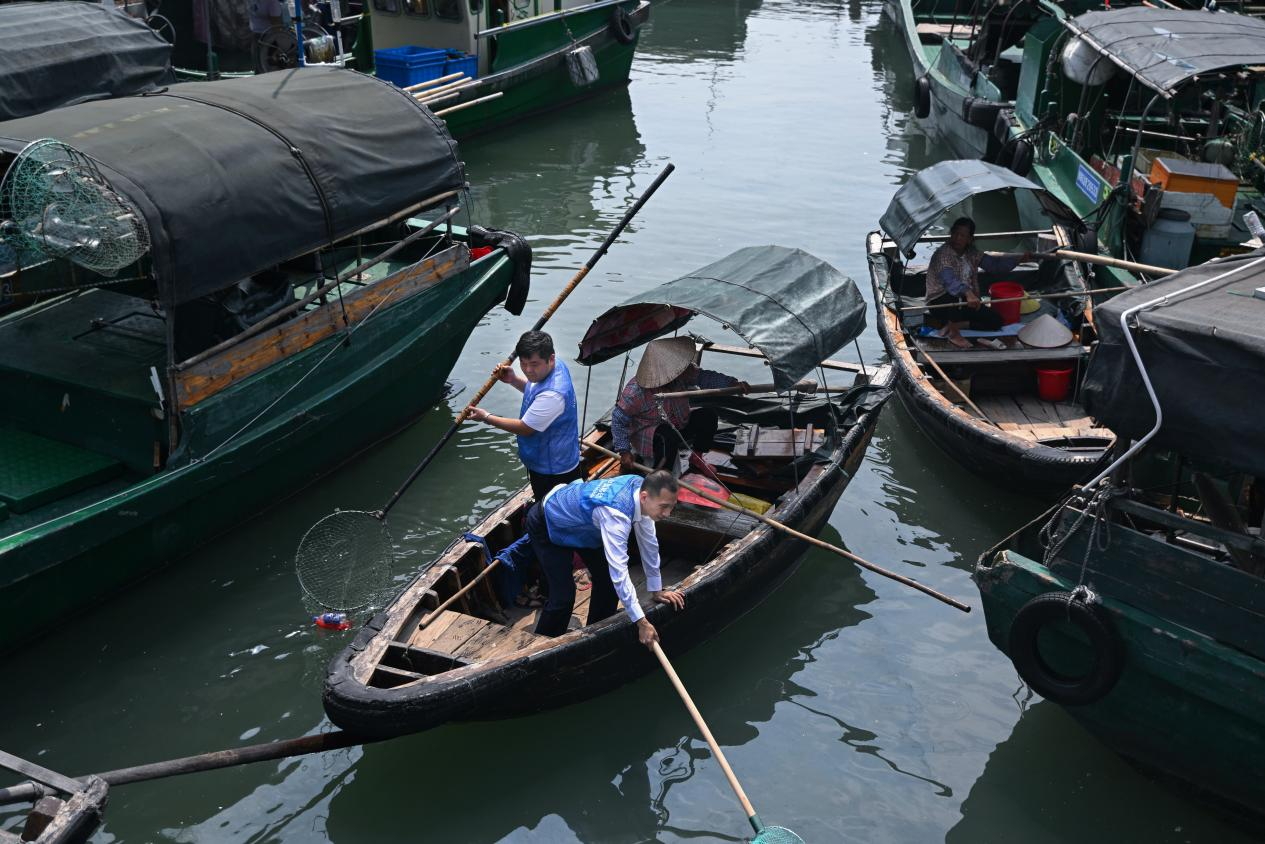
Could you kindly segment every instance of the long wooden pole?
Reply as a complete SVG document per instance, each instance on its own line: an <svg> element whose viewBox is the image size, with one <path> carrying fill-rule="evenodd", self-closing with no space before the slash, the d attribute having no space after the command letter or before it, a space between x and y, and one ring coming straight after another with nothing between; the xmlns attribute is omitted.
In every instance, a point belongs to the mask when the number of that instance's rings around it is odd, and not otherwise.
<svg viewBox="0 0 1265 844"><path fill-rule="evenodd" d="M555 298L531 329L539 331L606 252L636 214L674 170L675 166L669 163L646 191L625 214L619 223L588 261ZM452 437L473 409L500 379L494 373L481 387L467 405L463 408L447 431L415 468L402 485L391 497L381 511L375 514L379 520L384 520L388 512ZM516 357L512 352L502 364L506 367L512 366Z"/></svg>
<svg viewBox="0 0 1265 844"><path fill-rule="evenodd" d="M1110 257L1064 249L1060 249L1050 253L1040 253L1043 255L1081 262L1113 267L1146 274L1164 276L1174 274L1178 270L1138 263Z"/></svg>
<svg viewBox="0 0 1265 844"><path fill-rule="evenodd" d="M731 788L737 797L751 825L758 834L763 828L755 810L727 760L692 698L657 641L653 641L650 646L719 764Z"/></svg>
<svg viewBox="0 0 1265 844"><path fill-rule="evenodd" d="M1019 297L996 299L990 299L986 304L993 304L1031 300L1070 298L1086 295L1098 295L1108 293L1120 292L1135 289L1131 286L1116 286L1117 287L1087 289L1086 291L1031 295ZM963 302L954 302L934 305L910 306L899 308L903 312L944 309L963 307Z"/></svg>
<svg viewBox="0 0 1265 844"><path fill-rule="evenodd" d="M434 619L450 606L470 591L500 564L501 560L497 557L475 577L442 603L434 610L423 617L419 623L419 629L425 627Z"/></svg>
<svg viewBox="0 0 1265 844"><path fill-rule="evenodd" d="M503 92L497 92L492 94L452 106L433 113L438 117L443 117L447 115L473 106L482 103L499 98L503 95Z"/></svg>
<svg viewBox="0 0 1265 844"><path fill-rule="evenodd" d="M926 349L915 342L916 347L945 383L949 386L985 421L991 424L996 425L966 394L943 370Z"/></svg>
<svg viewBox="0 0 1265 844"><path fill-rule="evenodd" d="M911 587L964 612L971 612L971 607L912 579L875 565L839 547L801 532L761 514L721 498L678 479L681 486L698 496L728 509L751 517L771 527L817 547L844 557L868 570ZM600 445L580 439L581 446L618 459L618 454ZM632 467L642 472L649 473L654 470L635 462Z"/></svg>
<svg viewBox="0 0 1265 844"><path fill-rule="evenodd" d="M405 87L401 89L409 93L445 84L467 76L463 71L451 74Z"/></svg>
<svg viewBox="0 0 1265 844"><path fill-rule="evenodd" d="M778 392L777 384L767 383L751 384L746 387L737 386L656 393L657 398L672 398L711 397L741 394L753 394ZM792 386L793 391L803 393L816 391L818 386L815 381L803 380Z"/></svg>

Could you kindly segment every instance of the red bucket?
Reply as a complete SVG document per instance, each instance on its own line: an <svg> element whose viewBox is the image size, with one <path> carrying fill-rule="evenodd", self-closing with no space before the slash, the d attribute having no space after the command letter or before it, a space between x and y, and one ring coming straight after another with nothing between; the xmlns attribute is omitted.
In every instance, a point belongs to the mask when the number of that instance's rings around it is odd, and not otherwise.
<svg viewBox="0 0 1265 844"><path fill-rule="evenodd" d="M989 293L992 300L991 306L1002 318L1005 325L1019 322L1021 317L1021 299L1025 294L1025 289L1022 284L1015 282L994 282L989 289ZM997 302L998 299L1014 299L1017 301Z"/></svg>
<svg viewBox="0 0 1265 844"><path fill-rule="evenodd" d="M1066 400L1070 395L1073 369L1049 369L1037 368L1036 372L1037 382L1037 392L1040 399L1050 402L1060 402Z"/></svg>

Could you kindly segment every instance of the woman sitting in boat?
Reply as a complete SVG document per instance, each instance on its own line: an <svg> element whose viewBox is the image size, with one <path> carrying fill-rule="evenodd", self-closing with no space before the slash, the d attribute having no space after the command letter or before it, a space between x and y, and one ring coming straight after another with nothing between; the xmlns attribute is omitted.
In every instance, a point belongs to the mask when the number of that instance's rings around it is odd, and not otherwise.
<svg viewBox="0 0 1265 844"><path fill-rule="evenodd" d="M648 344L635 376L624 388L612 413L611 431L614 449L619 453L623 473L632 473L634 461L656 468L673 469L680 447L685 446L701 452L710 448L718 426L718 416L713 409L691 409L687 397L661 398L659 394L684 391L695 388L706 389L738 386L747 389L747 383L722 373L699 368L694 362L695 352L694 340L689 337L656 339Z"/></svg>
<svg viewBox="0 0 1265 844"><path fill-rule="evenodd" d="M659 639L655 627L646 619L628 570L628 543L635 532L647 587L654 601L684 609L684 598L681 592L662 589L655 522L669 515L676 504L679 484L668 472L656 471L645 477L627 475L587 482L577 481L553 489L544 500L527 510L526 532L550 586L548 602L539 614L535 634L553 637L566 633L577 591L571 574L573 552L578 552L589 571L593 586L586 625L590 625L614 614L621 600L630 619L636 624L640 642L647 646Z"/></svg>
<svg viewBox="0 0 1265 844"><path fill-rule="evenodd" d="M931 311L931 320L944 320L943 335L955 347L967 349L973 345L959 333L964 327L976 331L999 331L1003 324L1001 315L989 307L983 306L979 291L978 273L980 269L995 273L1010 272L1020 263L1032 260L1033 254L1024 252L1020 255L988 255L974 248L975 223L970 217L959 217L952 225L949 239L933 253L927 273L926 302L928 306L960 304L956 307Z"/></svg>

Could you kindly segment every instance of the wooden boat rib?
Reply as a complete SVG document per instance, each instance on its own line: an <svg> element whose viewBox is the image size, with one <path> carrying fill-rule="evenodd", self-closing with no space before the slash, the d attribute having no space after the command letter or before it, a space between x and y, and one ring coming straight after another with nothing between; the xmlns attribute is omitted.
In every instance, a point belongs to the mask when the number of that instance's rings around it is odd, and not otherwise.
<svg viewBox="0 0 1265 844"><path fill-rule="evenodd" d="M538 610L514 608L502 617L489 579L421 629L420 621L488 565L482 544L463 539L456 541L383 612L362 629L353 644L332 663L324 694L326 713L339 727L372 737L420 731L451 720L510 717L598 695L653 669L656 662L637 639L636 628L623 611L587 627L580 626L588 593L579 593L569 633L553 639L532 634ZM642 605L668 649L680 651L699 643L750 608L793 571L806 545L741 514L682 505L658 527L664 587L684 591L687 610L678 612L664 605ZM768 516L811 534L820 530L862 459L882 405L882 397L860 413L855 423L829 441L830 459L812 466L797 481L788 482ZM526 485L472 529L498 551L521 535L523 518L532 498ZM767 498L775 482L765 478L751 485L723 468L733 452L720 450L707 455L730 490ZM582 461L587 478L618 475L618 463L588 450ZM892 377L889 367L870 368L868 377L857 372L856 386L881 395ZM585 440L609 446L610 432L596 427ZM637 563L633 581L645 584Z"/></svg>

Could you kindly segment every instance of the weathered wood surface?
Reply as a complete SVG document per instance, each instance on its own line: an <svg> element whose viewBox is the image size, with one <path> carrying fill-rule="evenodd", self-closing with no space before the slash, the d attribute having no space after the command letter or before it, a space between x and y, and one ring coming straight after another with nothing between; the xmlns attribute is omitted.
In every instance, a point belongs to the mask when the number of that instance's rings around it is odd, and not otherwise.
<svg viewBox="0 0 1265 844"><path fill-rule="evenodd" d="M180 409L187 409L216 394L232 384L313 346L338 332L362 322L380 306L395 306L469 267L469 251L464 244L458 244L431 258L412 265L391 275L379 282L347 293L340 302L337 296L331 296L327 304L248 339L173 376Z"/></svg>

